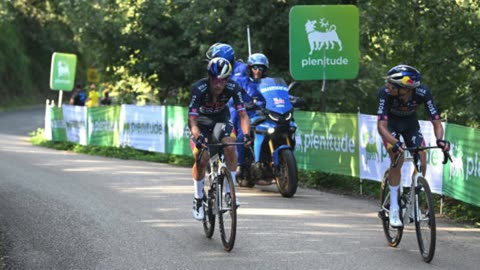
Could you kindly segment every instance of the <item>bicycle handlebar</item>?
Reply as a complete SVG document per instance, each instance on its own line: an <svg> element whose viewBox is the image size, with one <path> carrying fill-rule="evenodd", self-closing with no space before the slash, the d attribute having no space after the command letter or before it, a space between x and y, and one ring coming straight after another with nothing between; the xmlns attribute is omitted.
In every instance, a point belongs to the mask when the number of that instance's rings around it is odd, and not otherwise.
<svg viewBox="0 0 480 270"><path fill-rule="evenodd" d="M436 148L441 149L441 147L437 146L417 146L415 147L409 147L401 148L405 151L408 151L413 152L413 156L414 155L419 152L425 150L434 149ZM444 158L442 162L442 164L446 164L450 159L450 162L453 162L451 156L448 151L447 152L443 152ZM395 157L394 161L391 166L393 168L395 168L398 164L398 162L401 156L403 156L403 152L401 152Z"/></svg>
<svg viewBox="0 0 480 270"><path fill-rule="evenodd" d="M210 143L204 144L208 147L204 148L201 148L197 158L196 161L197 162L199 162L200 161L202 156L205 151L211 147L215 146L220 147L222 148L226 146L239 145L243 145L246 143L240 143L234 142L236 143Z"/></svg>

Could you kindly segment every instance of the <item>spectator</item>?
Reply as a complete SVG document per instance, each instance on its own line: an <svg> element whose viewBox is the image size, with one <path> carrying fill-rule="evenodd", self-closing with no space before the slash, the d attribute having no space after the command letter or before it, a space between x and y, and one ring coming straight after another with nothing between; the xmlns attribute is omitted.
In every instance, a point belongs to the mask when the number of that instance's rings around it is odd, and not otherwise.
<svg viewBox="0 0 480 270"><path fill-rule="evenodd" d="M83 89L81 84L79 83L77 83L73 92L70 98L69 103L71 105L79 106L83 106L85 105L86 97L86 91Z"/></svg>
<svg viewBox="0 0 480 270"><path fill-rule="evenodd" d="M101 100L100 103L102 106L106 106L111 105L111 101L112 102L110 97L109 96L109 91L104 91L104 96Z"/></svg>
<svg viewBox="0 0 480 270"><path fill-rule="evenodd" d="M95 84L91 84L90 87L90 89L88 93L88 97L86 102L86 106L89 107L98 107L99 105L99 103L100 95L96 89L96 88Z"/></svg>

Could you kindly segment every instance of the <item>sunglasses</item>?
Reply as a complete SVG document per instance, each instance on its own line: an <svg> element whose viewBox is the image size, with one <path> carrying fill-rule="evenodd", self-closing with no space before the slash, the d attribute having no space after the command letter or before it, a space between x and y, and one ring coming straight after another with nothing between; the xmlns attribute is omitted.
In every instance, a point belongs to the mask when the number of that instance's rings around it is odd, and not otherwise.
<svg viewBox="0 0 480 270"><path fill-rule="evenodd" d="M265 72L265 67L257 65L252 66L252 69L255 70L259 70L263 72L264 70Z"/></svg>
<svg viewBox="0 0 480 270"><path fill-rule="evenodd" d="M214 77L212 78L214 83L224 83L228 81L228 77L226 78L218 78Z"/></svg>

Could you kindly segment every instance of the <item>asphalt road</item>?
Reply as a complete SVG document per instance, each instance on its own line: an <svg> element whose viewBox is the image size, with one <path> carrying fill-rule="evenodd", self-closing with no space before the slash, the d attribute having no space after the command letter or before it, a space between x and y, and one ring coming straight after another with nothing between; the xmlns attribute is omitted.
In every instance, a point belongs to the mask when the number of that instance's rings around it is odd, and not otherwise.
<svg viewBox="0 0 480 270"><path fill-rule="evenodd" d="M377 201L338 195L301 188L293 199L281 198L274 186L250 189L239 188L240 207L236 242L233 252L224 252L217 229L212 239L205 238L201 222L194 221L191 215L193 187L189 168L178 167L155 163L112 159L71 153L32 146L28 141L28 133L43 126L44 108L0 113L0 227L7 250L6 265L8 269L247 269L469 269L480 269L480 229L467 229L439 218L436 255L431 264L424 263L419 254L413 226L408 227L399 248L388 248L377 213Z"/></svg>

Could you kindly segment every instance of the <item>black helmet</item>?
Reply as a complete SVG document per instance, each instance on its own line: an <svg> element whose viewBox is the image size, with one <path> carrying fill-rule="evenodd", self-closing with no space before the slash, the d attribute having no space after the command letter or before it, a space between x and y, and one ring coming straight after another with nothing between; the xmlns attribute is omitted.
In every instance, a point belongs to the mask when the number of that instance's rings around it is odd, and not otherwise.
<svg viewBox="0 0 480 270"><path fill-rule="evenodd" d="M412 67L407 65L397 65L389 70L386 75L386 82L387 82L395 86L400 88L404 88L413 89L418 87L421 83L421 75L419 71Z"/></svg>

